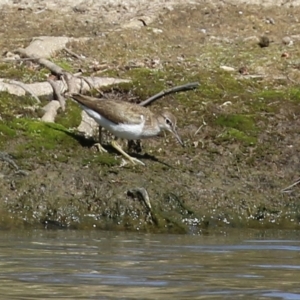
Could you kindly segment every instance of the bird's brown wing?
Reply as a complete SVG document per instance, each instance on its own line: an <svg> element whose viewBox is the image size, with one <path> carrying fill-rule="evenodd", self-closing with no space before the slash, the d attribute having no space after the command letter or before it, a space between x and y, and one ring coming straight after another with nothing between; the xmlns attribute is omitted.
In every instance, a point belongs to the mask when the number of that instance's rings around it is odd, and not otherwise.
<svg viewBox="0 0 300 300"><path fill-rule="evenodd" d="M82 105L88 107L107 119L108 119L117 124L123 123L124 124L140 124L142 121L142 114L147 120L151 114L152 116L152 112L146 108L138 105L123 101L115 100L102 100L95 98L79 94L72 94L72 99L73 99Z"/></svg>

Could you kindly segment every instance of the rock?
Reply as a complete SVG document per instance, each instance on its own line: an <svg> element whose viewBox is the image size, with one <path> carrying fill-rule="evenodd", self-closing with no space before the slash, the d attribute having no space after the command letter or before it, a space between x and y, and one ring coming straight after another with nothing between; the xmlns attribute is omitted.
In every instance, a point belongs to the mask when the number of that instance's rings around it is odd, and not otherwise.
<svg viewBox="0 0 300 300"><path fill-rule="evenodd" d="M284 45L288 45L289 46L293 44L293 42L291 38L287 36L285 36L284 38L283 36L282 42Z"/></svg>
<svg viewBox="0 0 300 300"><path fill-rule="evenodd" d="M270 43L270 41L268 37L266 36L262 36L259 41L259 43L258 43L261 48L266 47L268 47Z"/></svg>
<svg viewBox="0 0 300 300"><path fill-rule="evenodd" d="M290 57L289 53L285 52L284 51L281 55L282 58L289 58Z"/></svg>
<svg viewBox="0 0 300 300"><path fill-rule="evenodd" d="M275 22L273 18L267 17L266 19L266 23L270 24L275 25Z"/></svg>

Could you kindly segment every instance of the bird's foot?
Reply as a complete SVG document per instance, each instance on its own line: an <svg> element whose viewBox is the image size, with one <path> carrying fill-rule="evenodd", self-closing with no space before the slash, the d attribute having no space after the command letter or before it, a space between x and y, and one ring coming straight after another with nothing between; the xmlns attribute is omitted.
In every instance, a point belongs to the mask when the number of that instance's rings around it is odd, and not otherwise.
<svg viewBox="0 0 300 300"><path fill-rule="evenodd" d="M107 153L107 150L103 148L103 146L99 143L97 143L92 146L97 148L96 149L99 151L97 152L103 153Z"/></svg>
<svg viewBox="0 0 300 300"><path fill-rule="evenodd" d="M130 159L128 158L131 163L135 165L136 164L140 164L144 166L146 165L141 161L136 158L135 158L131 156L130 157L129 155Z"/></svg>
<svg viewBox="0 0 300 300"><path fill-rule="evenodd" d="M125 166L129 163L132 163L134 165L139 164L145 166L145 164L141 161L133 157L129 156L130 158L130 160L127 156L126 159L124 158L123 157L120 165L120 167L124 167Z"/></svg>
<svg viewBox="0 0 300 300"><path fill-rule="evenodd" d="M128 160L133 164L136 165L136 164L140 164L144 166L146 165L141 161L133 157L132 157L125 152L116 141L112 141L111 144L113 148L114 148Z"/></svg>

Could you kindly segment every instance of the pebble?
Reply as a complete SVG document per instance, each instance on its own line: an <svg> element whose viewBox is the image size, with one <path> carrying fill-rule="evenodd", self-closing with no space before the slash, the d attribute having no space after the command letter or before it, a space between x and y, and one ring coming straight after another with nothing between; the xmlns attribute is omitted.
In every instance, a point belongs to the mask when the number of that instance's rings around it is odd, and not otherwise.
<svg viewBox="0 0 300 300"><path fill-rule="evenodd" d="M287 36L285 36L284 38L283 36L282 42L284 45L288 45L289 46L293 44L293 42L291 38Z"/></svg>

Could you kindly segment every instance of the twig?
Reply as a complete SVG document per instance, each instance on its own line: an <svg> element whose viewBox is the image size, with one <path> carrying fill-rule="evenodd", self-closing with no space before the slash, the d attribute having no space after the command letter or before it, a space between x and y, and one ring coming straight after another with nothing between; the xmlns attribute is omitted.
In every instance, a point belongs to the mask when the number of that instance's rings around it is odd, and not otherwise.
<svg viewBox="0 0 300 300"><path fill-rule="evenodd" d="M72 51L66 47L65 47L62 49L72 56L78 59L83 60L85 59L81 56Z"/></svg>
<svg viewBox="0 0 300 300"><path fill-rule="evenodd" d="M203 122L200 126L196 131L194 135L196 136L199 131L200 131L202 127L207 125L206 121L205 123L203 116L202 119L203 117Z"/></svg>
<svg viewBox="0 0 300 300"><path fill-rule="evenodd" d="M34 12L34 14L39 14L47 10L47 7L44 7L44 8L38 11Z"/></svg>
<svg viewBox="0 0 300 300"><path fill-rule="evenodd" d="M173 93L190 90L196 89L200 84L197 82L193 82L195 83L190 83L183 85L175 87L165 91L161 91L161 92L151 97L140 103L141 106L146 106L160 98L170 94Z"/></svg>
<svg viewBox="0 0 300 300"><path fill-rule="evenodd" d="M204 125L205 124L201 124L200 126L196 131L194 135L198 135L197 134L201 129Z"/></svg>
<svg viewBox="0 0 300 300"><path fill-rule="evenodd" d="M299 184L300 182L300 178L298 178L294 183L285 188L280 191L283 192L290 192L291 188Z"/></svg>

